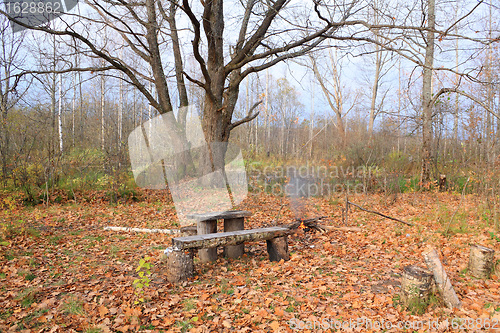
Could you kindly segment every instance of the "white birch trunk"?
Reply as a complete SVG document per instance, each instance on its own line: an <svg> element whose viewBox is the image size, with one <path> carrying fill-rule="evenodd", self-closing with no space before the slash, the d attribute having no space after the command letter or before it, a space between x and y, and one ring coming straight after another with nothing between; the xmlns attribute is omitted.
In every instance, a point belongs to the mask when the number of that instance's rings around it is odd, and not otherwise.
<svg viewBox="0 0 500 333"><path fill-rule="evenodd" d="M105 105L105 81L104 76L102 73L100 78L101 80L100 94L101 100L101 128L101 148L104 152L105 146L105 121L104 117L105 111L104 113Z"/></svg>
<svg viewBox="0 0 500 333"><path fill-rule="evenodd" d="M118 116L118 129L117 127L118 134L118 149L121 150L122 146L122 135L123 129L122 131L123 125L123 74L120 74L119 89L119 95Z"/></svg>
<svg viewBox="0 0 500 333"><path fill-rule="evenodd" d="M63 150L63 142L62 123L62 74L59 74L59 97L58 116L58 127L59 145L60 151L62 154Z"/></svg>

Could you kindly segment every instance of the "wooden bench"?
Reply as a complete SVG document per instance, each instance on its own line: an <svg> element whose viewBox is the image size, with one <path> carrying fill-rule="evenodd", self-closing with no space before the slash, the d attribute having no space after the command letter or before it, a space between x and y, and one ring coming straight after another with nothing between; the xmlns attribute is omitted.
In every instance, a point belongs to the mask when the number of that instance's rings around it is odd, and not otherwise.
<svg viewBox="0 0 500 333"><path fill-rule="evenodd" d="M195 220L197 223L197 235L216 233L217 231L217 220L224 220L224 232L236 231L244 229L244 218L252 215L250 211L235 210L229 211L215 212L199 214L191 214L187 215L187 218ZM239 244L237 245L229 245L225 247L224 252L225 256L231 258L237 258L244 254L244 244ZM215 261L217 258L217 248L203 248L198 251L201 262Z"/></svg>
<svg viewBox="0 0 500 333"><path fill-rule="evenodd" d="M194 269L193 258L193 250L198 249L213 249L219 246L241 245L245 242L261 240L266 240L267 244L267 250L271 261L289 260L287 235L291 232L289 228L280 226L264 228L243 230L219 233L206 234L176 238L172 239L172 250L167 257L167 279L171 282L177 282L186 280L193 276Z"/></svg>

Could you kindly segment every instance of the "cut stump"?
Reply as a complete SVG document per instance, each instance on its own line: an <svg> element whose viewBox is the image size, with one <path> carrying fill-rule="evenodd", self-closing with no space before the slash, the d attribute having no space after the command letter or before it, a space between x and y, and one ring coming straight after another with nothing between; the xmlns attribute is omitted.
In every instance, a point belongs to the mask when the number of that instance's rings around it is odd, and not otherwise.
<svg viewBox="0 0 500 333"><path fill-rule="evenodd" d="M432 288L433 278L433 274L428 270L416 265L413 265L404 267L401 282L401 301L407 306L411 304L421 304L427 302Z"/></svg>
<svg viewBox="0 0 500 333"><path fill-rule="evenodd" d="M206 234L217 233L217 220L206 220L202 221L197 221L197 234L199 235ZM198 250L199 257L201 262L204 263L218 260L217 259L217 248L209 248L207 249L202 249Z"/></svg>
<svg viewBox="0 0 500 333"><path fill-rule="evenodd" d="M283 237L279 237L272 239L267 240L267 249L269 256L270 261L279 261L282 259L286 261L290 259L288 251L288 245L287 236L281 236Z"/></svg>
<svg viewBox="0 0 500 333"><path fill-rule="evenodd" d="M224 219L224 232L228 232L235 231L244 230L244 217L237 217L239 218ZM236 258L241 257L244 253L244 244L239 244L237 245L229 245L224 248L224 255L229 258Z"/></svg>
<svg viewBox="0 0 500 333"><path fill-rule="evenodd" d="M180 232L182 236L192 236L197 235L197 226L195 225L188 225L190 226L185 226L180 228Z"/></svg>
<svg viewBox="0 0 500 333"><path fill-rule="evenodd" d="M193 259L193 251L173 251L167 254L167 280L172 283L175 283L186 280L193 277L194 268Z"/></svg>
<svg viewBox="0 0 500 333"><path fill-rule="evenodd" d="M472 276L481 279L489 279L492 273L494 265L494 255L495 251L492 249L477 244L475 245L471 245L470 251L470 255L469 259L468 268Z"/></svg>
<svg viewBox="0 0 500 333"><path fill-rule="evenodd" d="M422 254L428 268L433 274L437 289L438 289L442 296L445 303L448 308L461 308L461 303L442 265L438 255L437 251L431 247L428 247Z"/></svg>

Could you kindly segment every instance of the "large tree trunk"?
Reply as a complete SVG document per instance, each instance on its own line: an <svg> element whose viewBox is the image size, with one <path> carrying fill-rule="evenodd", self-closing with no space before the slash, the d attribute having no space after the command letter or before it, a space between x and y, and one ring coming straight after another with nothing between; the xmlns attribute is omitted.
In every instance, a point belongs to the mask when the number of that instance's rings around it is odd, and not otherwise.
<svg viewBox="0 0 500 333"><path fill-rule="evenodd" d="M241 78L239 78L239 71L235 71L231 74L229 87L225 93L224 88L226 77L224 65L223 40L224 23L223 10L223 0L214 0L205 6L203 25L207 40L208 46L207 69L209 78L209 82L205 82L205 100L203 113L202 126L208 146L208 150L209 156L205 157L204 173L219 170L224 170L224 159L227 147L225 144L229 140L232 115L236 104Z"/></svg>
<svg viewBox="0 0 500 333"><path fill-rule="evenodd" d="M422 166L421 177L422 182L427 182L431 180L432 150L432 113L433 105L431 105L432 95L432 81L434 53L434 49L435 33L431 30L435 29L435 0L428 0L428 28L431 29L427 32L425 54L425 61L423 71L422 102Z"/></svg>
<svg viewBox="0 0 500 333"><path fill-rule="evenodd" d="M181 51L176 22L175 16L177 7L178 6L177 1L172 1L170 5L170 10L169 14L167 18L170 28L170 32L171 38L174 57L176 79L178 92L179 96L179 108L177 120L181 127L185 132L186 128L187 106L189 105L187 91L184 79L183 71L184 66L183 64ZM159 5L160 11L163 6Z"/></svg>
<svg viewBox="0 0 500 333"><path fill-rule="evenodd" d="M149 49L151 55L149 59L153 75L156 91L158 95L159 105L158 113L163 114L169 113L173 110L168 87L161 57L158 39L158 26L155 3L155 0L146 0L148 20L146 28L147 32L146 38L147 38ZM194 166L185 132L185 124L180 124L172 117L165 122L171 141L171 145L179 154L175 156L176 177L179 179L189 175L193 175L194 170ZM187 96L181 75L179 78L180 70L177 66L182 66L182 62L179 63L180 59L180 50L177 51L174 44L174 54L176 62L176 71L177 79L181 79L179 90L181 102L181 106L187 103ZM169 19L171 23L171 27L175 28L175 11L170 13Z"/></svg>

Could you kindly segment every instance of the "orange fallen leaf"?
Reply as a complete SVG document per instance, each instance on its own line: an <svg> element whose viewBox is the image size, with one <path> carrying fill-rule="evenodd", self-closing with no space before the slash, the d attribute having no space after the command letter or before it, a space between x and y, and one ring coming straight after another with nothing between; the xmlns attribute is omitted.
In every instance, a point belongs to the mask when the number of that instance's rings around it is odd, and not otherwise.
<svg viewBox="0 0 500 333"><path fill-rule="evenodd" d="M285 315L284 311L279 307L276 307L275 309L275 313L277 316L281 316L280 317Z"/></svg>
<svg viewBox="0 0 500 333"><path fill-rule="evenodd" d="M109 313L109 311L106 306L102 305L98 307L99 314L101 317L105 317L105 315Z"/></svg>
<svg viewBox="0 0 500 333"><path fill-rule="evenodd" d="M272 331L277 331L279 329L280 325L278 321L273 321L270 325L270 327L274 330Z"/></svg>
<svg viewBox="0 0 500 333"><path fill-rule="evenodd" d="M267 311L263 308L261 308L257 313L258 316L263 317L267 317L268 315Z"/></svg>

